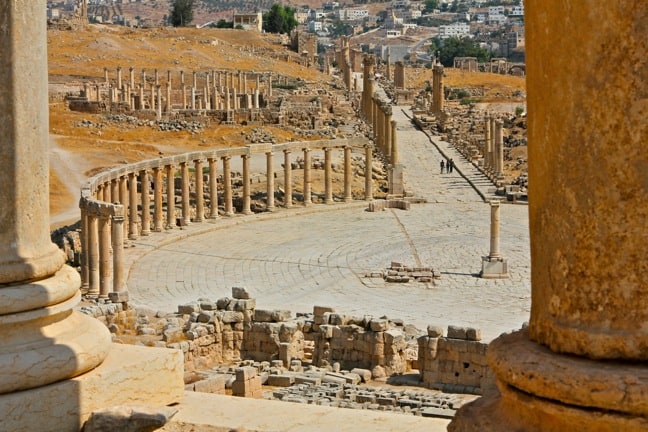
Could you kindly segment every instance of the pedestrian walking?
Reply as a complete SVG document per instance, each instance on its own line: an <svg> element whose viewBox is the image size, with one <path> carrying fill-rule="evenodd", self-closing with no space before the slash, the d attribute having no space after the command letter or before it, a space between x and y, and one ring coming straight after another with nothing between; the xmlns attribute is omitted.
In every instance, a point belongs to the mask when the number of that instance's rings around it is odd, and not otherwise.
<svg viewBox="0 0 648 432"><path fill-rule="evenodd" d="M449 172L452 173L454 170L454 160L451 158L448 163Z"/></svg>
<svg viewBox="0 0 648 432"><path fill-rule="evenodd" d="M445 169L445 163L442 159L440 163L441 174L443 174Z"/></svg>

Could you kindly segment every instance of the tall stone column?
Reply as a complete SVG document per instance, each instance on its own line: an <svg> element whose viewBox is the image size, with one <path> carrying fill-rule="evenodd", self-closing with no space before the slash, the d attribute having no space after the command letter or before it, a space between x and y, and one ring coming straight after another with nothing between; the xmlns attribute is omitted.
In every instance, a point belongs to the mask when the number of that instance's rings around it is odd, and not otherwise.
<svg viewBox="0 0 648 432"><path fill-rule="evenodd" d="M106 67L104 67L104 82L107 86L109 83L109 77L108 68Z"/></svg>
<svg viewBox="0 0 648 432"><path fill-rule="evenodd" d="M142 209L141 214L141 236L149 236L151 231L150 226L151 219L150 216L150 185L147 171L142 169L139 173L141 194L141 205Z"/></svg>
<svg viewBox="0 0 648 432"><path fill-rule="evenodd" d="M163 229L164 222L163 207L163 187L162 170L158 167L153 167L154 191L154 232L161 232Z"/></svg>
<svg viewBox="0 0 648 432"><path fill-rule="evenodd" d="M325 148L324 150L325 162L324 166L325 182L325 204L333 204L332 181L332 167L331 152L331 148Z"/></svg>
<svg viewBox="0 0 648 432"><path fill-rule="evenodd" d="M266 152L267 178L267 201L266 210L270 211L274 210L275 206L274 201L274 191L275 187L274 180L274 174L275 176L273 161L273 152Z"/></svg>
<svg viewBox="0 0 648 432"><path fill-rule="evenodd" d="M123 82L122 81L122 70L121 66L118 66L117 69L117 88L120 92L121 91ZM123 98L119 97L119 101L123 100L121 99Z"/></svg>
<svg viewBox="0 0 648 432"><path fill-rule="evenodd" d="M218 203L217 180L217 158L208 158L209 170L209 186L210 208L209 219L214 219L218 218ZM220 78L220 72L219 74L219 80Z"/></svg>
<svg viewBox="0 0 648 432"><path fill-rule="evenodd" d="M182 108L183 110L187 108L187 94L185 82L185 78L184 71L180 71L180 77L182 93Z"/></svg>
<svg viewBox="0 0 648 432"><path fill-rule="evenodd" d="M352 193L352 186L353 174L351 160L351 146L345 146L344 149L344 202L350 202L353 200Z"/></svg>
<svg viewBox="0 0 648 432"><path fill-rule="evenodd" d="M489 162L488 164L490 168L489 172L491 176L495 173L496 169L495 162L495 145L496 139L495 141L496 131L496 124L495 126L496 119L494 116L490 116L490 129L491 133L490 138L490 144L488 156Z"/></svg>
<svg viewBox="0 0 648 432"><path fill-rule="evenodd" d="M137 174L133 172L128 174L129 192L129 239L133 240L139 238L138 233L137 194Z"/></svg>
<svg viewBox="0 0 648 432"><path fill-rule="evenodd" d="M291 152L288 150L284 150L284 187L285 191L284 202L284 207L288 208L292 207L292 169Z"/></svg>
<svg viewBox="0 0 648 432"><path fill-rule="evenodd" d="M500 250L500 203L497 199L490 202L490 251L488 256L482 256L482 269L480 274L481 278L494 279L508 278L508 260L501 255Z"/></svg>
<svg viewBox="0 0 648 432"><path fill-rule="evenodd" d="M130 88L134 88L135 87L134 74L134 67L130 66L132 67L129 67L129 84Z"/></svg>
<svg viewBox="0 0 648 432"><path fill-rule="evenodd" d="M81 230L80 239L82 252L80 256L80 261L81 290L82 294L87 294L89 287L89 278L88 255L89 248L88 235L88 211L87 204L81 201L80 202L80 216Z"/></svg>
<svg viewBox="0 0 648 432"><path fill-rule="evenodd" d="M312 204L311 191L311 152L310 148L303 148L304 156L304 162L303 183L304 205L306 206Z"/></svg>
<svg viewBox="0 0 648 432"><path fill-rule="evenodd" d="M196 108L196 89L193 85L191 88L191 100L190 104L191 110L195 110Z"/></svg>
<svg viewBox="0 0 648 432"><path fill-rule="evenodd" d="M89 210L87 215L88 217L88 247L87 252L88 258L89 286L87 296L90 298L98 298L100 291L99 253L99 239L98 216L96 208L94 208Z"/></svg>
<svg viewBox="0 0 648 432"><path fill-rule="evenodd" d="M385 103L383 114L383 123L385 147L385 155L392 165L395 164L392 157L392 110L390 106Z"/></svg>
<svg viewBox="0 0 648 432"><path fill-rule="evenodd" d="M495 150L494 154L495 164L495 178L500 182L504 179L503 168L504 159L503 154L504 154L503 131L503 121L499 119L495 123Z"/></svg>
<svg viewBox="0 0 648 432"><path fill-rule="evenodd" d="M166 106L165 110L167 114L171 112L172 108L172 94L171 90L172 88L171 83L169 80L166 84Z"/></svg>
<svg viewBox="0 0 648 432"><path fill-rule="evenodd" d="M112 216L112 238L111 240L113 256L113 292L122 292L126 291L125 275L124 270L123 247L123 224L124 220L123 213L123 207L117 205L114 209L114 213Z"/></svg>
<svg viewBox="0 0 648 432"><path fill-rule="evenodd" d="M434 115L438 116L443 112L444 108L444 98L443 79L444 69L442 65L434 65L433 70L433 103L432 110Z"/></svg>
<svg viewBox="0 0 648 432"><path fill-rule="evenodd" d="M99 298L108 298L108 294L112 287L111 249L111 238L110 215L107 208L102 207L99 212L98 219L99 245L99 277L100 281L99 294Z"/></svg>
<svg viewBox="0 0 648 432"><path fill-rule="evenodd" d="M391 132L391 160L393 165L399 164L399 149L397 135L397 120L390 120Z"/></svg>
<svg viewBox="0 0 648 432"><path fill-rule="evenodd" d="M119 181L119 203L124 206L125 218L126 218L125 223L127 227L129 223L129 217L130 201L128 191L128 179L126 175L120 176ZM124 229L124 239L128 238L129 229Z"/></svg>
<svg viewBox="0 0 648 432"><path fill-rule="evenodd" d="M2 203L0 222L0 352L0 406L3 410L2 429L17 430L5 408L17 391L31 389L36 392L42 386L82 374L99 365L107 355L110 345L110 335L101 323L73 310L80 299L80 279L77 271L64 264L66 256L50 241L49 224L49 141L46 24L43 16L45 1L11 2L0 4L2 60L0 64L0 167L0 196ZM54 416L44 411L41 416L45 422L53 420Z"/></svg>
<svg viewBox="0 0 648 432"><path fill-rule="evenodd" d="M486 173L490 169L489 162L489 153L491 150L491 124L489 116L488 117L488 113L484 119L484 132L485 134L484 139L483 162L483 169Z"/></svg>
<svg viewBox="0 0 648 432"><path fill-rule="evenodd" d="M526 16L529 165L529 213L531 256L531 311L528 329L501 336L489 344L488 359L497 379L500 392L465 406L457 414L449 430L592 431L648 431L648 326L648 255L646 223L648 216L648 131L646 93L648 86L648 61L646 54L648 37L648 4L642 0L620 0L611 7L606 2L582 1L579 6L556 0L525 1Z"/></svg>
<svg viewBox="0 0 648 432"><path fill-rule="evenodd" d="M175 171L173 165L167 165L166 168L167 198L167 208L166 229L174 229L176 224L175 215Z"/></svg>
<svg viewBox="0 0 648 432"><path fill-rule="evenodd" d="M243 204L242 213L247 215L252 213L250 209L250 168L249 155L241 155L243 176Z"/></svg>
<svg viewBox="0 0 648 432"><path fill-rule="evenodd" d="M225 156L222 158L223 166L223 172L224 194L224 208L226 216L231 216L235 213L233 212L232 193L231 170L231 156Z"/></svg>
<svg viewBox="0 0 648 432"><path fill-rule="evenodd" d="M196 205L196 209L195 222L201 223L204 219L204 201L203 178L203 162L200 158L194 161L195 174L195 185Z"/></svg>
<svg viewBox="0 0 648 432"><path fill-rule="evenodd" d="M190 210L190 183L189 168L187 162L180 162L181 180L181 208L182 218L181 225L186 226L191 224Z"/></svg>
<svg viewBox="0 0 648 432"><path fill-rule="evenodd" d="M365 148L365 200L369 201L373 200L373 196L372 167L372 145L366 145Z"/></svg>
<svg viewBox="0 0 648 432"><path fill-rule="evenodd" d="M158 121L162 119L162 94L161 85L157 83L156 88L156 95L157 99L156 106L156 118Z"/></svg>

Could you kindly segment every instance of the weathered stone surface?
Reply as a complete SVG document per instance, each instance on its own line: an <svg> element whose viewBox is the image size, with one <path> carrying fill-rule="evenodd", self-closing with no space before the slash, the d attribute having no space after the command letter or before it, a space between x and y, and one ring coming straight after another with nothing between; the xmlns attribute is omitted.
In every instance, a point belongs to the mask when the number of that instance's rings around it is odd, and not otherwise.
<svg viewBox="0 0 648 432"><path fill-rule="evenodd" d="M252 298L250 294L245 287L232 287L232 297L235 299L250 299Z"/></svg>
<svg viewBox="0 0 648 432"><path fill-rule="evenodd" d="M123 405L94 411L84 426L84 432L112 432L116 431L131 432L148 432L156 430L165 425L172 416L176 414L178 410L172 407L153 407L142 405L135 405L125 406Z"/></svg>

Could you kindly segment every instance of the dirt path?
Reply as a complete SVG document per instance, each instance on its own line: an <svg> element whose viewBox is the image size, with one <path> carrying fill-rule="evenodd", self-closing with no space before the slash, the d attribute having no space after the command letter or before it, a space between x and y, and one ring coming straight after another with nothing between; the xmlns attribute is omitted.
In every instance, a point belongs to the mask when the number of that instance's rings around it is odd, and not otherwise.
<svg viewBox="0 0 648 432"><path fill-rule="evenodd" d="M50 170L66 190L65 197L69 196L64 203L59 203L61 211L53 212L50 216L50 226L52 229L74 223L79 220L80 216L78 201L81 186L86 179L82 172L89 168L83 158L60 147L58 141L61 137L54 135L50 135Z"/></svg>

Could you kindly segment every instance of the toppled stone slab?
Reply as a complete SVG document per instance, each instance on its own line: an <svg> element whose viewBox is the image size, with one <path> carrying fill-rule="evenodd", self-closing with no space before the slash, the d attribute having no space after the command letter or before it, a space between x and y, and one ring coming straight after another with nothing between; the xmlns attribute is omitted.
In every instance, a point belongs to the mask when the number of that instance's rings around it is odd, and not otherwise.
<svg viewBox="0 0 648 432"><path fill-rule="evenodd" d="M368 211L371 212L383 211L389 208L394 208L404 210L410 210L411 203L409 201L401 199L391 199L387 200L374 200L369 203L368 207Z"/></svg>
<svg viewBox="0 0 648 432"><path fill-rule="evenodd" d="M94 412L86 422L83 429L86 432L112 432L116 431L131 432L146 432L153 431L160 428L166 424L172 416L176 414L178 410L171 407L153 407L142 405L132 405L130 406L117 406Z"/></svg>

